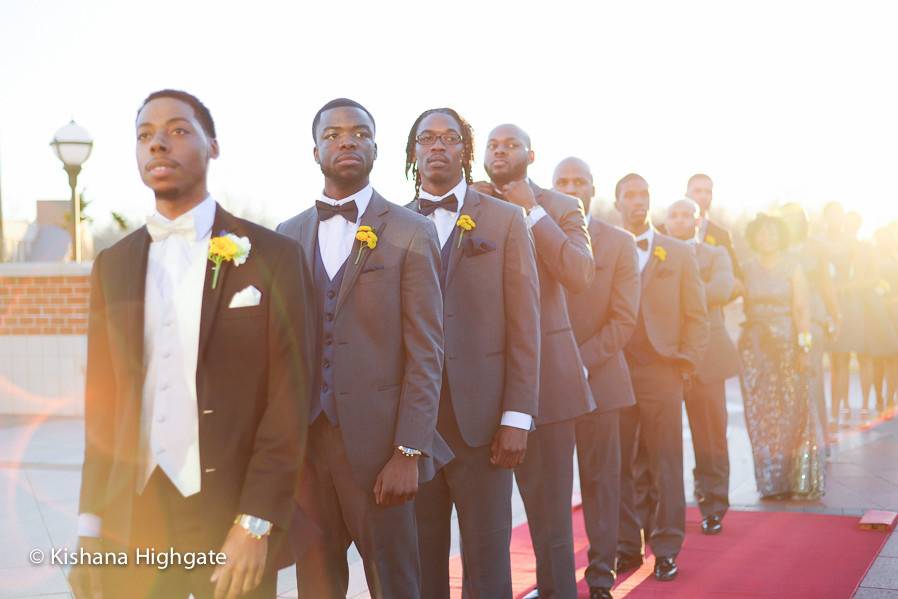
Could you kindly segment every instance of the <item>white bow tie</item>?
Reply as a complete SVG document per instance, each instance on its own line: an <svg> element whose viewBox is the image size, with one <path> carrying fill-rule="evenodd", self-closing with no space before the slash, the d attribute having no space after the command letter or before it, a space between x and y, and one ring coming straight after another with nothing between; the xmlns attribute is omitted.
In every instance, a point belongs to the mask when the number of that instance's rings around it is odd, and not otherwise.
<svg viewBox="0 0 898 599"><path fill-rule="evenodd" d="M155 242L162 241L171 236L177 236L189 241L195 241L197 238L197 234L192 213L186 213L173 220L169 220L157 214L148 215L146 225L151 238Z"/></svg>

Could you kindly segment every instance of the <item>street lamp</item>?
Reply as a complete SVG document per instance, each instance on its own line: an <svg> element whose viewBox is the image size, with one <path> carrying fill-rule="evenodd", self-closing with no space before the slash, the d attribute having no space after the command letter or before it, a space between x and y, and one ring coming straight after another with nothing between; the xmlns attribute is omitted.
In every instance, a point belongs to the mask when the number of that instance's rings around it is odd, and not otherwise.
<svg viewBox="0 0 898 599"><path fill-rule="evenodd" d="M75 262L80 262L81 258L80 216L80 205L76 192L77 179L83 163L90 157L93 141L89 133L82 127L73 121L58 130L50 144L53 148L57 157L63 162L64 168L68 176L71 193L72 215L72 231L73 254Z"/></svg>

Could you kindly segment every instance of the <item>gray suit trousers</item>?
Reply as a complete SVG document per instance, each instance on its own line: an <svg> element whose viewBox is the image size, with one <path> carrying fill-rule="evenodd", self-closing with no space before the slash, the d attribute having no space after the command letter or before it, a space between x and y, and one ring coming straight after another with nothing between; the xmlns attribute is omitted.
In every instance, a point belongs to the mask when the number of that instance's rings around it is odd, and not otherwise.
<svg viewBox="0 0 898 599"><path fill-rule="evenodd" d="M586 530L589 541L589 562L585 577L589 587L611 589L615 581L615 559L618 543L621 453L620 442L620 410L616 409L601 412L595 411L578 418L576 424L576 441L583 512Z"/></svg>
<svg viewBox="0 0 898 599"><path fill-rule="evenodd" d="M727 438L727 414L725 390L725 380L705 384L693 379L691 387L685 392L685 400L695 457L694 479L695 483L695 495L703 517L714 515L723 518L729 506L729 464Z"/></svg>
<svg viewBox="0 0 898 599"><path fill-rule="evenodd" d="M332 426L323 414L310 426L306 469L300 482L297 500L304 530L314 532L306 535L301 549L297 551L296 572L299 599L345 599L348 587L347 549L353 541L362 557L369 590L373 599L420 599L422 595L414 505L411 501L398 506L384 507L376 505L373 489L363 489L355 482L347 456L340 428Z"/></svg>
<svg viewBox="0 0 898 599"><path fill-rule="evenodd" d="M679 553L685 534L685 495L683 478L682 421L683 388L679 372L674 362L660 360L645 364L631 364L630 369L638 405L621 410L621 441L622 453L619 552L632 555L642 553L642 532L656 557L674 557ZM643 489L637 489L641 472L647 484ZM641 443L644 451L638 450Z"/></svg>
<svg viewBox="0 0 898 599"><path fill-rule="evenodd" d="M511 567L510 563L512 470L490 464L491 446L470 447L464 442L459 431L448 393L444 385L440 406L438 429L456 457L440 470L433 479L420 487L415 502L422 569L423 595L426 599L450 599L449 563L451 540L451 520L453 503L457 510L461 539L465 597L473 599L512 599Z"/></svg>
<svg viewBox="0 0 898 599"><path fill-rule="evenodd" d="M575 443L575 420L571 420L539 425L530 433L525 461L515 469L515 475L525 508L537 565L537 585L540 599L577 599L572 524L573 458Z"/></svg>

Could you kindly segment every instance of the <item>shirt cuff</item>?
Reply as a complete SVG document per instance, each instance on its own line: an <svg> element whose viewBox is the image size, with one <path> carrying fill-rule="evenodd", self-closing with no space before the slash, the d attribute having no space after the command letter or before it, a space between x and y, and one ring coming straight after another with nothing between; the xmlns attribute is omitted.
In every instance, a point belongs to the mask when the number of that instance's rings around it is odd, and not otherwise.
<svg viewBox="0 0 898 599"><path fill-rule="evenodd" d="M545 209L541 206L537 206L531 210L529 214L525 217L525 221L528 227L528 228L532 228L540 219L547 215Z"/></svg>
<svg viewBox="0 0 898 599"><path fill-rule="evenodd" d="M77 534L80 537L91 537L98 538L101 534L101 520L99 516L88 513L82 513L78 515Z"/></svg>
<svg viewBox="0 0 898 599"><path fill-rule="evenodd" d="M505 411L501 418L500 425L505 426L522 429L527 431L531 430L532 424L532 416L528 414L514 411Z"/></svg>
<svg viewBox="0 0 898 599"><path fill-rule="evenodd" d="M587 381L589 378L589 371L588 369L584 364L583 369L584 375Z"/></svg>

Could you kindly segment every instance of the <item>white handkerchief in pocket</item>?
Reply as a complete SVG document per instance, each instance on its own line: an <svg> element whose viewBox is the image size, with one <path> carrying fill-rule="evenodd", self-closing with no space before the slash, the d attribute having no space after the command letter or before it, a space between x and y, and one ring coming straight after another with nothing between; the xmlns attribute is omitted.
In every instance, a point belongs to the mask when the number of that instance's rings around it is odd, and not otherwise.
<svg viewBox="0 0 898 599"><path fill-rule="evenodd" d="M229 304L229 308L240 308L258 306L261 301L261 293L258 289L251 285L234 294Z"/></svg>

